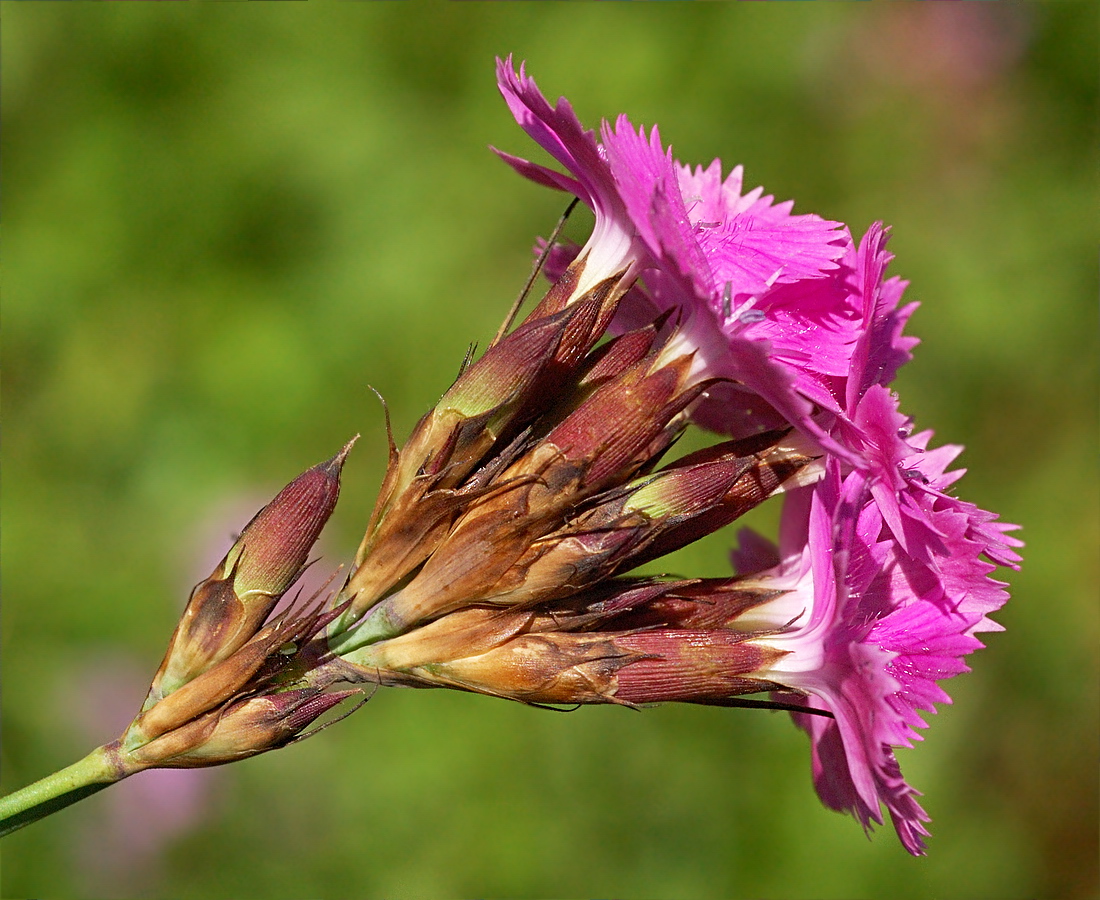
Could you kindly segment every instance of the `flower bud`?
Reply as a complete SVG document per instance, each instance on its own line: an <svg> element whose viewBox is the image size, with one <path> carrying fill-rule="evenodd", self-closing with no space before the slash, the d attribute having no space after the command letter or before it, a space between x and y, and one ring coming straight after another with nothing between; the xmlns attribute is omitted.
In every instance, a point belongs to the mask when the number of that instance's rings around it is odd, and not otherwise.
<svg viewBox="0 0 1100 900"><path fill-rule="evenodd" d="M532 612L476 607L454 612L397 637L375 643L349 653L342 657L344 661L368 671L386 670L407 671L428 664L484 653L503 643L528 626L535 617Z"/></svg>
<svg viewBox="0 0 1100 900"><path fill-rule="evenodd" d="M609 636L599 633L587 634L551 633L523 634L481 654L445 662L431 663L412 671L429 684L454 687L530 703L585 703L616 702L615 681L617 672L639 659L639 655L618 645Z"/></svg>
<svg viewBox="0 0 1100 900"><path fill-rule="evenodd" d="M382 523L417 478L430 474L432 489L449 488L466 476L505 431L516 431L545 410L545 397L554 395L562 384L571 380L584 357L601 334L609 314L602 314L607 290L603 290L551 316L529 318L521 326L488 349L483 356L464 370L432 410L421 419L403 449L394 455L357 560L363 557L365 548L377 545L374 529Z"/></svg>
<svg viewBox="0 0 1100 900"><path fill-rule="evenodd" d="M562 633L554 631L519 635L481 653L450 660L426 662L405 671L429 685L459 688L531 703L616 703L632 705L665 702L720 703L733 697L778 688L763 672L784 653L746 641L744 636L725 630L688 630L667 628L629 632Z"/></svg>
<svg viewBox="0 0 1100 900"><path fill-rule="evenodd" d="M461 374L437 405L440 409L454 409L465 416L475 416L491 410L504 412L502 407L523 394L524 390L538 378L547 361L552 358L562 338L564 326L564 316L526 322L488 351Z"/></svg>
<svg viewBox="0 0 1100 900"><path fill-rule="evenodd" d="M641 658L618 672L614 696L621 702L640 704L674 701L703 703L720 701L736 696L774 689L776 685L760 674L785 653L748 642L743 635L720 629L701 630L655 629L624 634L615 639L616 647L636 654Z"/></svg>
<svg viewBox="0 0 1100 900"><path fill-rule="evenodd" d="M233 654L253 637L284 592L296 581L306 562L310 550L335 507L339 492L341 468L354 440L335 457L306 471L288 485L250 521L212 576L196 587L174 634L143 709L147 709L212 666Z"/></svg>
<svg viewBox="0 0 1100 900"><path fill-rule="evenodd" d="M304 736L300 733L328 710L360 691L350 690L325 693L312 687L238 700L222 710L215 710L129 752L128 756L137 763L148 767L189 768L209 766L230 762L281 747Z"/></svg>
<svg viewBox="0 0 1100 900"><path fill-rule="evenodd" d="M748 442L733 442L687 458L651 476L594 498L595 505L571 518L553 532L533 541L499 576L488 576L483 567L479 583L463 583L465 602L484 602L502 606L527 606L564 598L683 544L685 535L700 536L747 512L811 460L776 437L776 443L755 454L742 455ZM453 608L456 601L447 602L444 595L453 582L443 570L433 584L420 586L422 607ZM402 604L412 602L411 590L402 591Z"/></svg>
<svg viewBox="0 0 1100 900"><path fill-rule="evenodd" d="M641 512L661 521L661 527L651 540L631 558L632 567L663 556L727 525L754 508L770 496L790 488L816 481L824 470L815 462L821 451L808 446L808 441L793 432L784 434L766 433L745 440L726 442L691 454L656 473L650 480L639 480L640 486L624 504L624 512Z"/></svg>
<svg viewBox="0 0 1100 900"><path fill-rule="evenodd" d="M417 425L404 448L391 447L390 463L375 508L356 556L356 569L342 596L351 601L340 627L347 627L388 590L428 557L444 538L459 509L478 497L480 483L487 482L504 461L491 455L500 437L517 433L546 412L546 401L575 379L586 355L607 325L607 286L554 315L529 319L465 370L435 406ZM362 566L369 554L372 565Z"/></svg>
<svg viewBox="0 0 1100 900"><path fill-rule="evenodd" d="M372 642L391 638L420 623L478 602L502 606L527 606L563 598L714 531L756 506L813 461L788 433L763 435L714 447L689 456L655 474L616 489L617 474L608 470L628 459L656 437L651 422L629 434L626 425L601 446L592 435L600 420L585 404L564 423L579 416L584 421L555 431L501 477L515 484L471 505L412 580L375 606L353 632L346 633L330 645L340 655ZM609 487L588 502L595 504L570 518L570 512L588 496L589 479L602 475ZM580 462L551 443L560 430L571 453L596 455L594 460ZM621 399L617 381L606 388L611 397ZM636 386L649 377L635 367Z"/></svg>
<svg viewBox="0 0 1100 900"><path fill-rule="evenodd" d="M687 361L678 361L651 371L648 360L643 360L603 385L547 435L544 443L558 449L568 463L583 463L585 492L589 494L626 480L659 453L651 444L666 431L672 419L703 391L703 385L686 387ZM513 469L520 470L522 462Z"/></svg>
<svg viewBox="0 0 1100 900"><path fill-rule="evenodd" d="M599 602L598 607L609 627L618 630L650 629L656 627L666 627L684 630L727 629L751 632L751 626L742 626L741 618L755 608L774 599L783 592L751 584L739 578L699 579L674 583L659 583L622 590Z"/></svg>
<svg viewBox="0 0 1100 900"><path fill-rule="evenodd" d="M651 351L657 336L657 328L653 324L645 327L624 333L598 348L591 354L584 374L578 383L578 387L589 392L616 377L629 368L641 362Z"/></svg>
<svg viewBox="0 0 1100 900"><path fill-rule="evenodd" d="M248 691L264 681L264 677L288 662L287 648L297 649L300 642L313 636L333 614L308 613L297 617L282 616L259 632L230 656L213 665L144 711L129 727L122 740L123 747L128 749L174 729L216 707L240 693Z"/></svg>
<svg viewBox="0 0 1100 900"><path fill-rule="evenodd" d="M349 632L335 635L329 644L333 652L343 654L367 643L396 636L417 623L469 604L498 582L534 541L543 535L550 526L541 517L524 515L522 509L525 487L520 487L506 497L507 505L499 508L493 505L491 514L470 515L459 522L441 545L409 583L379 603ZM474 509L490 510L488 505Z"/></svg>

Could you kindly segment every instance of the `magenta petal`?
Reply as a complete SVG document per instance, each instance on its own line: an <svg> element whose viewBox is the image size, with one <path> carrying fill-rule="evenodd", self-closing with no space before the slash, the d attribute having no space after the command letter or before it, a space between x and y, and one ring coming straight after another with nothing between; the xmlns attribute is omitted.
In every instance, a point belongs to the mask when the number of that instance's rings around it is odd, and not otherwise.
<svg viewBox="0 0 1100 900"><path fill-rule="evenodd" d="M715 281L733 297L758 295L772 285L816 278L836 267L836 260L845 254L845 244L840 223L825 220L813 214L791 215L792 201L773 205L774 198L759 188L741 196L743 169L739 166L721 183L721 163L716 159L707 170L678 165L680 191L689 205L691 223L697 240L710 265Z"/></svg>
<svg viewBox="0 0 1100 900"><path fill-rule="evenodd" d="M495 148L491 148L498 156L519 174L540 185L574 194L579 197L584 197L587 193L578 181L548 168L513 155Z"/></svg>
<svg viewBox="0 0 1100 900"><path fill-rule="evenodd" d="M707 261L696 241L678 184L671 154L662 148L658 129L654 127L648 140L643 129L636 130L625 116L619 116L614 130L605 124L602 135L609 165L618 185L623 202L639 235L668 274L682 278L687 293L708 296L714 292L714 284Z"/></svg>
<svg viewBox="0 0 1100 900"><path fill-rule="evenodd" d="M627 299L612 330L623 331L625 320L672 311L681 330L678 347L693 356L693 379L724 379L736 384L740 402L730 411L718 400L720 389L696 408L699 420L730 434L750 434L785 420L813 436L823 447L856 465L859 459L812 419L813 404L841 415L840 397L862 318L839 260L850 253L851 240L843 226L813 215L792 215L792 202L776 203L759 188L742 195L742 169L736 168L723 182L720 162L694 170L676 163L661 143L659 129L636 129L624 115L601 128L602 145L583 127L564 97L551 107L522 67L515 73L511 59L497 62L498 85L516 120L532 138L570 171L569 177L506 153L500 156L522 175L548 187L574 192L596 211L596 226L586 246L586 276L594 280L620 273L643 276L647 291Z"/></svg>
<svg viewBox="0 0 1100 900"><path fill-rule="evenodd" d="M910 360L918 339L901 335L902 329L919 304L913 303L899 310L898 306L907 283L895 277L883 282L884 273L893 256L885 250L889 231L876 221L868 230L861 241L853 263L856 279L855 289L862 302L863 332L853 356L847 388L847 407L850 411L871 385L886 385L893 381L899 368Z"/></svg>
<svg viewBox="0 0 1100 900"><path fill-rule="evenodd" d="M497 74L498 86L511 112L524 131L576 177L584 192L577 195L593 209L615 195L615 190L606 164L600 154L593 132L583 128L567 100L560 98L556 106L551 107L539 90L534 80L526 75L524 65L515 73L510 55L506 60L497 59Z"/></svg>
<svg viewBox="0 0 1100 900"><path fill-rule="evenodd" d="M725 354L704 353L708 373L733 378L755 390L791 421L806 425L809 406L796 397L794 379L802 368L818 374L846 374L859 318L846 291L821 277L845 251L845 237L836 224L813 216L790 216L790 203L772 206L770 197L759 199L760 190L741 198L739 169L722 185L719 163L692 176L687 168L676 168L655 127L648 138L621 116L614 131L605 126L602 134L609 162L633 222L662 269L663 280L651 286L662 309L681 307L696 323L691 335L705 347L724 341ZM701 334L700 322L718 329L717 341ZM743 307L747 295L764 295L750 307ZM804 283L807 278L823 286L815 289ZM702 416L712 422L715 414L705 409ZM760 372L760 358L769 372Z"/></svg>
<svg viewBox="0 0 1100 900"><path fill-rule="evenodd" d="M923 825L931 819L915 798L921 794L905 782L892 750L886 744L878 747L873 759L861 754L853 758L851 745L845 742L837 722L810 715L794 714L796 722L811 738L811 762L814 785L823 804L834 810L852 813L867 831L883 821L879 806L880 801L885 805L902 845L914 856L926 855L924 837L930 833ZM869 776L875 802L869 803L858 789L852 773L865 773Z"/></svg>
<svg viewBox="0 0 1100 900"><path fill-rule="evenodd" d="M856 459L852 451L824 430L813 417L814 407L796 388L798 372L777 359L770 342L723 334L711 309L705 306L696 308L682 326L684 341L693 347L706 376L721 378L733 383L731 387L716 386L703 397L692 411L693 419L713 431L737 437L754 433L787 423L795 426L815 440L823 449L849 461ZM668 309L668 294L658 293L660 308Z"/></svg>
<svg viewBox="0 0 1100 900"><path fill-rule="evenodd" d="M757 338L770 340L791 366L817 374L846 376L850 367L852 354L861 332L862 322L846 282L849 271L844 269L824 278L808 278L797 282L779 285L766 293L751 307L763 313L755 322L741 322L745 333ZM830 405L835 404L835 398L829 398Z"/></svg>

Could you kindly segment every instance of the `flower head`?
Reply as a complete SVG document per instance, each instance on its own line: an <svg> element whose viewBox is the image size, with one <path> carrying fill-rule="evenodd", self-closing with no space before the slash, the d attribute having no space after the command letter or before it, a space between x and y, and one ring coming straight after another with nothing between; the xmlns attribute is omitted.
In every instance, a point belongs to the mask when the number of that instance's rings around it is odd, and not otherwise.
<svg viewBox="0 0 1100 900"><path fill-rule="evenodd" d="M787 653L760 674L806 697L806 705L832 713L832 719L795 713L795 720L812 739L814 783L825 805L852 812L865 827L881 822L880 804L885 805L904 846L913 854L923 853L928 818L902 776L893 752L895 747L910 747L926 723L921 715L951 700L937 682L968 670L962 658L982 646L975 634L1002 629L987 616L1008 601L1003 584L991 578L995 560L1015 561L1014 541L984 512L944 494L942 489L959 475L945 470L955 452L930 452L917 462L923 478L905 482L898 503L918 509L925 532L905 548L896 538L864 473L854 470L843 476L841 463L831 460L825 480L787 501L781 561L774 567L745 577L754 588L782 591L780 597L754 608L739 624L774 633L754 641Z"/></svg>
<svg viewBox="0 0 1100 900"><path fill-rule="evenodd" d="M194 589L140 712L108 749L120 777L148 767L188 767L212 765L274 749L298 738L312 721L355 692L325 692L328 684L299 689L297 671L316 663L307 651L311 641L337 614L318 603L293 601L282 614L272 615L274 606L304 571L307 556L336 505L343 465L355 439L331 459L311 468L292 481L249 522L213 574Z"/></svg>
<svg viewBox="0 0 1100 900"><path fill-rule="evenodd" d="M726 433L739 436L788 420L828 443L829 439L811 419L812 407L798 380L804 369L808 380L844 372L858 333L858 311L834 274L852 242L840 224L812 215L791 215L792 202L776 203L759 188L743 194L741 166L724 179L717 159L707 169L680 164L662 145L658 130L637 130L625 116L601 127L601 142L582 126L564 98L552 108L522 68L515 73L510 60L498 62L498 84L514 116L527 133L569 170L570 177L506 153L499 154L521 174L541 184L573 193L593 209L597 220L592 235L570 265L582 268L584 285L616 273L632 281L640 275L646 284L629 292L617 317L618 328L632 327L668 311L675 312L680 343L692 350L694 374L701 379L723 378L723 384L697 407L696 414Z"/></svg>
<svg viewBox="0 0 1100 900"><path fill-rule="evenodd" d="M691 355L692 376L709 380L704 394L691 408L692 419L710 429L737 437L793 424L814 440L824 455L825 480L787 493L778 557L769 559L764 542L748 537L735 557L744 574L737 584L753 598L706 620L741 637L687 635L700 618L691 605L729 589L703 583L622 606L604 629L645 622L650 628L648 666L664 679L658 690L626 652L635 640L615 637L614 685L603 692L619 700L674 699L712 702L770 684L825 716L795 713L796 720L812 737L815 785L827 806L852 811L865 826L882 821L880 806L885 805L907 850L921 853L927 817L900 773L892 748L909 746L936 702L950 702L938 681L967 670L962 658L981 645L975 634L1000 628L988 616L1007 601L1004 585L990 577L997 565L1018 565L1012 527L949 492L963 472L947 470L961 447L929 448L930 432L915 433L889 386L918 341L902 332L917 304L900 305L906 282L888 277L887 229L876 222L857 244L841 223L791 212L791 202L777 204L759 188L745 193L741 166L724 178L718 160L706 168L681 165L663 146L656 127L647 133L622 116L596 133L584 130L563 98L552 109L522 68L514 73L510 60L498 63L498 83L521 127L570 172L567 176L502 153L515 170L539 183L573 193L595 210L596 226L584 248L550 247L549 276L562 279L580 265L591 280L607 274L590 268L606 262L630 284L617 309L613 331L664 321L668 351ZM775 652L775 659L754 656L741 641ZM686 656L676 649L682 640L695 649Z"/></svg>

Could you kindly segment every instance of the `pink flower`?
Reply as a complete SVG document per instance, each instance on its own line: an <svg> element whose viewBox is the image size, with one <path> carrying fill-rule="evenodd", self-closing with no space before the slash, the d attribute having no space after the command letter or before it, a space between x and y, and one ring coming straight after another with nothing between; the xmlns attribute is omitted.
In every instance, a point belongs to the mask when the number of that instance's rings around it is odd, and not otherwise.
<svg viewBox="0 0 1100 900"><path fill-rule="evenodd" d="M1011 548L1021 543L1004 535L1017 526L997 524L995 516L946 494L945 490L962 476L963 471L948 473L945 469L963 448L949 445L928 451L931 431L914 434L911 420L900 412L898 398L888 387L919 341L901 333L917 304L898 307L907 282L883 276L892 256L885 249L887 230L877 222L868 231L851 260L853 300L861 311L861 325L845 378L835 379L827 386L835 402L818 397L821 406L831 411L820 420L846 452L841 458L863 472L867 488L895 541L905 550L927 563L947 546L937 517L950 507L966 519L969 536L983 544L987 556L999 565L1015 566L1020 558Z"/></svg>
<svg viewBox="0 0 1100 900"><path fill-rule="evenodd" d="M551 108L522 67L517 74L509 61L498 61L498 84L520 126L570 172L568 176L504 153L500 155L523 175L541 184L573 193L594 210L597 224L586 245L576 251L553 247L549 267L576 295L610 276L629 286L612 324L619 332L666 318L667 351L691 356L693 377L709 384L691 414L704 427L737 437L792 425L814 438L823 453L823 481L787 492L777 555L755 537L746 538L735 557L748 585L780 594L738 617L735 628L760 647L783 654L753 676L789 689L797 702L830 713L831 717L796 713L795 722L811 736L814 783L826 806L852 812L866 828L883 821L884 805L907 851L922 854L928 818L900 771L893 748L911 746L935 704L951 701L938 682L967 670L963 658L981 645L975 634L1001 629L988 617L1008 600L1003 584L990 577L997 565L1018 566L1013 527L947 492L963 472L947 470L961 447L928 448L932 432L915 433L888 387L918 341L902 332L917 304L900 305L906 282L888 277L887 229L875 222L857 244L843 225L812 215L792 215L790 202L777 204L759 188L745 193L740 166L724 178L718 160L705 169L682 165L663 147L657 130L636 129L624 116L594 132L584 130L564 98Z"/></svg>
<svg viewBox="0 0 1100 900"><path fill-rule="evenodd" d="M915 798L919 795L903 778L892 750L910 746L926 723L921 713L935 711L934 704L951 702L937 682L969 670L961 659L982 645L974 634L1002 629L987 617L1009 599L1002 583L990 577L996 562L1014 565L1018 558L1011 548L1018 544L991 515L942 492L961 473L945 471L959 448L940 448L903 461L920 473L899 491L898 507L911 508L924 529L922 542L905 550L886 521L865 473L854 470L843 476L841 462L830 460L825 480L788 498L781 529L780 564L751 576L750 582L787 593L745 616L739 627L775 628L775 635L754 642L789 652L761 675L807 696L809 706L828 711L834 719L794 713L794 720L811 736L814 783L823 802L830 808L852 812L866 828L883 821L879 806L884 804L907 851L923 855L928 817ZM759 545L753 540L750 552L760 561Z"/></svg>
<svg viewBox="0 0 1100 900"><path fill-rule="evenodd" d="M585 130L564 97L551 107L522 66L516 74L510 59L498 62L498 84L515 118L528 134L570 171L570 177L498 150L502 158L523 175L543 185L573 193L595 211L594 232L575 258L584 268L572 296L615 274L630 282L640 275L646 287L633 289L619 313L619 331L673 310L679 330L675 349L691 351L697 379L724 378L726 387L711 393L696 412L709 425L736 436L765 429L781 419L796 424L828 445L831 439L810 419L813 409L799 383L844 373L859 333L860 311L852 305L852 294L827 275L840 272L839 259L850 252L851 240L840 224L812 215L791 215L792 202L777 203L760 188L744 193L740 166L723 180L719 160L706 169L679 164L662 145L658 131L636 130L626 116L602 125L599 143L594 132Z"/></svg>
<svg viewBox="0 0 1100 900"><path fill-rule="evenodd" d="M964 472L947 470L963 448L949 445L929 450L930 430L914 434L911 421L899 411L897 398L887 387L918 341L901 333L916 304L898 308L906 283L883 277L891 256L885 251L886 231L877 222L844 260L845 282L862 320L845 375L818 381L822 425L849 454L829 460L824 481L788 496L781 525L779 566L754 577L791 592L754 614L782 632L767 643L792 651L768 674L778 682L810 696L810 705L833 713L834 719L795 713L795 722L811 736L814 783L826 806L852 812L866 828L883 821L879 805L885 805L905 848L916 855L924 852L927 816L900 772L893 749L910 746L926 723L920 715L951 700L937 682L968 670L961 658L982 646L974 634L1001 628L987 617L1009 599L1003 584L990 576L997 565L1018 567L1020 542L1006 533L1016 528L947 492ZM761 566L759 544L754 538L734 561L744 572Z"/></svg>

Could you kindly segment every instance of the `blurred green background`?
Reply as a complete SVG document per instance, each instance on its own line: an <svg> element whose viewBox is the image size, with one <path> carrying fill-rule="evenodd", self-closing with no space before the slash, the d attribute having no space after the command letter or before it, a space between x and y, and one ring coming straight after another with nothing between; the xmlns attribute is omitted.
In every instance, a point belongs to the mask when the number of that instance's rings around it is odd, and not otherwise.
<svg viewBox="0 0 1100 900"><path fill-rule="evenodd" d="M2 896L96 897L1093 897L1097 895L1098 615L1095 13L1084 4L37 4L3 5L3 789L10 792L114 737L138 706L189 589L224 551L231 534L284 483L361 431L323 547L325 571L352 556L381 475L385 451L382 411L368 385L385 395L399 440L451 381L470 341L487 342L529 270L531 243L555 223L565 199L510 174L486 144L538 157L495 92L493 55L516 53L550 97L565 93L588 124L626 111L636 123L657 123L682 161L744 163L747 182L862 231L876 218L894 226L894 267L922 304L909 329L924 341L897 384L905 410L944 441L967 444L960 494L1024 526L1025 564L995 633L903 767L934 819L929 857L909 859L887 825L869 843L855 822L822 809L810 784L807 742L782 713L668 707L640 712L596 707L562 715L455 692L382 691L352 718L305 744L216 771L141 775L4 841ZM689 574L723 574L730 534L686 551L670 565Z"/></svg>

